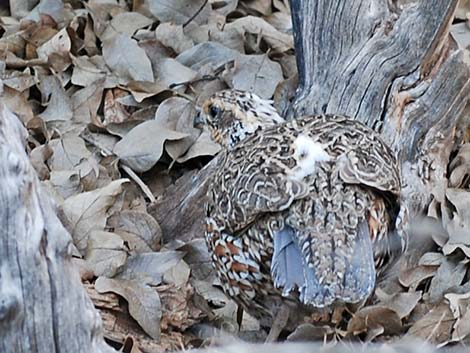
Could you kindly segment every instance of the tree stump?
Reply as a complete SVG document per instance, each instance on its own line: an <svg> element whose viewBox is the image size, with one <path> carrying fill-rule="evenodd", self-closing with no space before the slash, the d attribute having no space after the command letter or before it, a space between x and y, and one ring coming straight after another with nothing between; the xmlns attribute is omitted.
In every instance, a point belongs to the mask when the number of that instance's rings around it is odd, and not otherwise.
<svg viewBox="0 0 470 353"><path fill-rule="evenodd" d="M326 1L292 0L292 10L297 64L299 72L299 87L290 112L291 116L325 113L342 114L358 120L380 132L385 142L394 150L402 167L402 201L412 217L420 213L431 200L431 190L442 190L438 195L433 196L442 202L447 181L445 177L456 126L468 101L470 90L470 74L468 53L457 49L449 36L449 29L459 0L446 0L437 2L421 1L409 1L401 7L402 1L372 0Z"/></svg>
<svg viewBox="0 0 470 353"><path fill-rule="evenodd" d="M26 132L21 123L11 111L0 100L0 282L0 352L32 352L39 353L68 352L101 353L114 351L104 341L101 330L101 320L82 286L77 269L71 263L72 242L70 236L59 221L47 195L43 190L25 151Z"/></svg>

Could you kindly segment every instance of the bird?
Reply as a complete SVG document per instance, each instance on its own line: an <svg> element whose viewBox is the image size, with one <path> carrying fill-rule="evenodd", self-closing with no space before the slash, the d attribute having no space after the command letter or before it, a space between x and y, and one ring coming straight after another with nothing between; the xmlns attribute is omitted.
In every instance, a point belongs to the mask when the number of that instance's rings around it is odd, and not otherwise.
<svg viewBox="0 0 470 353"><path fill-rule="evenodd" d="M320 115L300 116L287 121L278 113L272 101L250 92L230 89L216 92L203 103L200 118L208 127L213 140L223 146L214 175L211 179L204 208L205 216L204 234L215 271L226 295L231 298L243 309L259 320L261 325L271 329L267 340L275 340L284 328L297 324L302 313L333 306L339 303L360 303L368 299L375 289L377 278L406 248L406 236L396 228L401 186L399 168L393 153L382 140L379 134L365 125L348 117L336 115Z"/></svg>

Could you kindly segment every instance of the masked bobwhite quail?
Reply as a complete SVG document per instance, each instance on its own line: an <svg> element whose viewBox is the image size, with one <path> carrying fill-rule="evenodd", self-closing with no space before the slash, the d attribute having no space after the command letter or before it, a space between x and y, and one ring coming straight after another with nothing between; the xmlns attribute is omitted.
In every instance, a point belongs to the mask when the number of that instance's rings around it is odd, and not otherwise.
<svg viewBox="0 0 470 353"><path fill-rule="evenodd" d="M400 181L396 160L378 134L363 124L345 117L329 115L307 116L286 122L277 112L270 101L262 99L251 93L233 90L216 93L203 104L202 116L210 129L214 140L221 144L223 149L218 168L209 189L206 207L205 235L212 260L225 292L247 311L259 319L262 325L270 327L276 314L282 306L290 307L289 320L305 309L326 307L336 303L355 303L363 301L373 292L377 275L391 259L402 252L405 246L405 240L395 229ZM270 337L276 339L279 329Z"/></svg>

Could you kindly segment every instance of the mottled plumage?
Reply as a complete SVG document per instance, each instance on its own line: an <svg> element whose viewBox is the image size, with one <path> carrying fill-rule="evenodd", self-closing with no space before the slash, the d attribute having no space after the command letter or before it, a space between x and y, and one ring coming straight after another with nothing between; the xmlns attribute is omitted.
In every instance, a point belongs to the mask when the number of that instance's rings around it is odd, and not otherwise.
<svg viewBox="0 0 470 353"><path fill-rule="evenodd" d="M294 306L321 308L338 302L355 303L366 299L374 289L377 275L392 256L402 251L405 243L394 229L400 185L396 161L377 133L360 123L344 117L328 115L304 117L287 122L278 115L271 103L249 93L231 90L217 93L204 104L203 110L214 139L224 146L217 172L214 176L209 190L206 208L206 238L213 262L225 292L245 309L269 326L274 307L284 303Z"/></svg>

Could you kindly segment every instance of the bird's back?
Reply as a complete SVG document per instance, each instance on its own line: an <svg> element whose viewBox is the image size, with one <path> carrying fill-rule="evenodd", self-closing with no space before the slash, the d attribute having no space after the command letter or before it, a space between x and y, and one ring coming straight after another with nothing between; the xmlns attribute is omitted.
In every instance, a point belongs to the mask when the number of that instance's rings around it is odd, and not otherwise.
<svg viewBox="0 0 470 353"><path fill-rule="evenodd" d="M357 302L369 296L375 285L377 271L397 249L389 248L397 241L390 241L395 217L392 205L400 190L399 176L394 157L375 132L361 124L343 117L319 116L299 119L262 130L242 142L224 155L210 189L207 207L206 236L215 266L226 292L250 311L268 309L269 297L285 297L309 306L324 307L336 301Z"/></svg>

